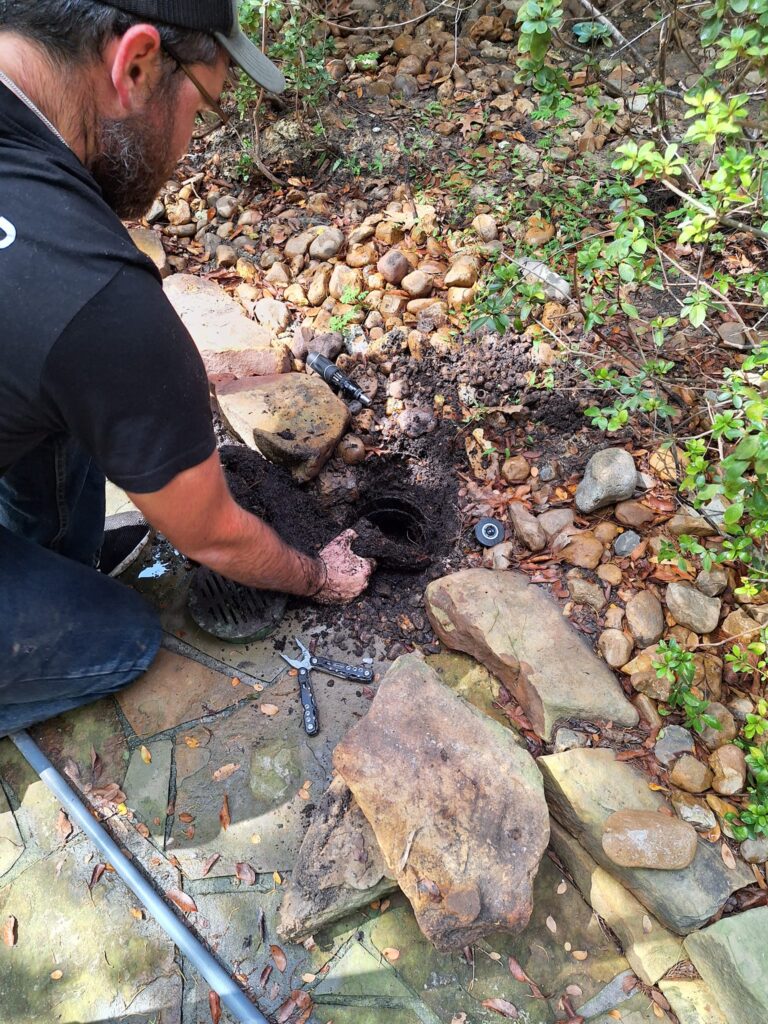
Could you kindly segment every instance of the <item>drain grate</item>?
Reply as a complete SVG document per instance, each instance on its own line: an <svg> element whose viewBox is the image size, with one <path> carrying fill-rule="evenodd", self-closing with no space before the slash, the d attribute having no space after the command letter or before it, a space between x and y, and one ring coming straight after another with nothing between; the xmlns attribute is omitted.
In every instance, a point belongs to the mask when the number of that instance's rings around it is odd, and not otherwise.
<svg viewBox="0 0 768 1024"><path fill-rule="evenodd" d="M287 596L277 593L249 588L228 579L200 565L195 571L188 597L188 609L193 619L202 630L225 641L240 643L265 639L275 630L282 619L287 603Z"/></svg>

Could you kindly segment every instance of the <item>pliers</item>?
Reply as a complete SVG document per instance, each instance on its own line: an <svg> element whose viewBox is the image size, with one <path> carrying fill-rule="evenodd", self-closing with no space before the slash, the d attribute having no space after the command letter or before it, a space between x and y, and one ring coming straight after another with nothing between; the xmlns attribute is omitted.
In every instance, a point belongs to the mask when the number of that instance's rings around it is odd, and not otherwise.
<svg viewBox="0 0 768 1024"><path fill-rule="evenodd" d="M311 654L308 648L298 638L294 638L303 655L300 659L289 658L284 653L280 655L287 664L298 670L299 690L303 713L303 722L306 733L310 736L316 735L319 731L318 711L311 683L310 670L316 668L338 677L367 683L373 681L374 673L372 668L358 667L323 657Z"/></svg>

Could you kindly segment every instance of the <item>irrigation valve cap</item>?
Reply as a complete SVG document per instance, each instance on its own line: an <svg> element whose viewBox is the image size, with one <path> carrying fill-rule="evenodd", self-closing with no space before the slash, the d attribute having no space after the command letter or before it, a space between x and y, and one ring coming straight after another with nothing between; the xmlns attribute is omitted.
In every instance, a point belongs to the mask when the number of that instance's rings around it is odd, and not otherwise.
<svg viewBox="0 0 768 1024"><path fill-rule="evenodd" d="M504 523L497 519L490 517L484 517L475 525L475 536L479 543L484 547L491 547L503 541L505 533Z"/></svg>

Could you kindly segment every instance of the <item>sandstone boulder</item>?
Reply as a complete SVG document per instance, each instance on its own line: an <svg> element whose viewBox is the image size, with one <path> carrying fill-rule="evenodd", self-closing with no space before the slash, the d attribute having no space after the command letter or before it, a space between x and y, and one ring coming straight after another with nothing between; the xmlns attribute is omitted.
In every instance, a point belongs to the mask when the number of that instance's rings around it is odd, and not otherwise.
<svg viewBox="0 0 768 1024"><path fill-rule="evenodd" d="M442 951L460 949L499 929L517 932L526 925L532 909L532 883L549 838L548 817L540 774L531 756L516 743L510 731L455 695L419 657L407 654L396 661L384 677L367 716L351 729L334 751L334 764L371 826L391 874L410 901L422 932Z"/></svg>
<svg viewBox="0 0 768 1024"><path fill-rule="evenodd" d="M189 332L201 355L209 376L222 375L241 376L284 373L291 369L290 352L285 344L275 343L271 331L247 318L240 305L216 283L187 274L173 274L164 283L165 293Z"/></svg>
<svg viewBox="0 0 768 1024"><path fill-rule="evenodd" d="M348 426L349 412L344 403L333 394L326 383L320 377L301 374L288 373L277 376L252 377L223 384L217 387L217 396L220 410L229 427L250 447L258 451L271 462L288 467L296 480L303 482L315 478L331 455Z"/></svg>
<svg viewBox="0 0 768 1024"><path fill-rule="evenodd" d="M637 712L624 696L611 670L587 648L562 616L557 606L522 574L481 569L468 569L429 583L425 596L427 613L435 631L446 646L469 653L497 676L517 699L539 735L549 740L557 720L571 718L593 721L612 721L616 724L631 726L638 721Z"/></svg>

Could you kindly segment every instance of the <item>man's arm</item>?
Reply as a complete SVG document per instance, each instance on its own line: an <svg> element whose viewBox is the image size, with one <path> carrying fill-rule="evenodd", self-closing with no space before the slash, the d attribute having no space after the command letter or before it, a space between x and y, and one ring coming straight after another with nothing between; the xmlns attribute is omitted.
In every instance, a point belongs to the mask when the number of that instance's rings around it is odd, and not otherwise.
<svg viewBox="0 0 768 1024"><path fill-rule="evenodd" d="M373 569L373 563L353 555L349 547L353 535L332 542L315 558L302 554L283 542L268 525L239 506L232 498L221 467L218 452L194 468L180 472L166 487L151 493L130 493L130 497L152 525L166 536L173 545L189 557L227 577L249 586L314 597L325 604L351 600L364 590Z"/></svg>

